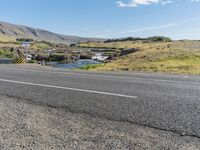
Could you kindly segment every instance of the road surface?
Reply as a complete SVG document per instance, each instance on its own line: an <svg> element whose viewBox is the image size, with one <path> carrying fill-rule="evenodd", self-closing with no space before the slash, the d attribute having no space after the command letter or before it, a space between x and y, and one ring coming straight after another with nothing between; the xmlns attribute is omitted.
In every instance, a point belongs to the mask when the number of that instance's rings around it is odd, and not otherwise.
<svg viewBox="0 0 200 150"><path fill-rule="evenodd" d="M200 76L169 75L148 73L101 73L78 71L74 71L55 69L18 69L15 67L2 65L0 68L0 95L4 95L9 97L13 97L22 99L38 105L47 106L54 108L61 108L67 111L83 114L88 114L91 116L105 118L111 120L127 122L163 130L170 131L183 135L200 137Z"/></svg>

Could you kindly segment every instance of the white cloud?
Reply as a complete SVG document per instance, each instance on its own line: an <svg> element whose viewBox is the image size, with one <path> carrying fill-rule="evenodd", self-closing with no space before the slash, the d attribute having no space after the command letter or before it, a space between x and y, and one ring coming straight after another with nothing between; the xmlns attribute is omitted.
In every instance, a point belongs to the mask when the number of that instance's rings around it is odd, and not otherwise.
<svg viewBox="0 0 200 150"><path fill-rule="evenodd" d="M115 3L119 6L117 7L123 7L121 8L126 7L137 7L141 5L146 5L159 4L166 5L174 2L178 0L128 0L130 1L126 3L122 1L118 1ZM200 0L190 0L188 1L195 2L200 2Z"/></svg>
<svg viewBox="0 0 200 150"><path fill-rule="evenodd" d="M138 7L140 5L147 5L156 4L160 3L164 5L173 2L170 0L131 0L127 3L125 3L121 1L116 2L116 4L120 7Z"/></svg>

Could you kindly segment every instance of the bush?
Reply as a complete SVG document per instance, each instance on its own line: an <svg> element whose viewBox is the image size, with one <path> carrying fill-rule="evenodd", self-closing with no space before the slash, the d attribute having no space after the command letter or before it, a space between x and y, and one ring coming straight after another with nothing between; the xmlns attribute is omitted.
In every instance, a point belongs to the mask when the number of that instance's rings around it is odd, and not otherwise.
<svg viewBox="0 0 200 150"><path fill-rule="evenodd" d="M135 37L131 37L119 39L109 39L104 42L105 43L117 42L132 41L148 41L159 42L163 41L164 42L168 42L172 41L170 38L162 36L156 36L152 37L144 38Z"/></svg>
<svg viewBox="0 0 200 150"><path fill-rule="evenodd" d="M34 40L30 38L17 38L16 41L23 42L33 42Z"/></svg>
<svg viewBox="0 0 200 150"><path fill-rule="evenodd" d="M63 55L51 54L48 58L47 60L50 61L64 61L66 59L65 55Z"/></svg>
<svg viewBox="0 0 200 150"><path fill-rule="evenodd" d="M171 42L172 40L170 38L161 36L156 36L154 37L149 37L148 40L155 42L163 42L161 41L166 42Z"/></svg>
<svg viewBox="0 0 200 150"><path fill-rule="evenodd" d="M13 58L14 54L14 52L10 50L0 50L0 58Z"/></svg>

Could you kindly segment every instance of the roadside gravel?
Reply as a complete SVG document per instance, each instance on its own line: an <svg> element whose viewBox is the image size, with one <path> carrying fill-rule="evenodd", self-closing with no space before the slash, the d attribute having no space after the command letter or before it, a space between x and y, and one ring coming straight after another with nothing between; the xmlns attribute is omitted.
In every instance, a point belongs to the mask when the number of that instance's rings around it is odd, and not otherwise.
<svg viewBox="0 0 200 150"><path fill-rule="evenodd" d="M0 150L18 150L22 149L29 150L46 150L50 149L57 150L78 150L101 149L108 150L112 149L115 150L119 149L128 150L139 150L143 149L148 150L168 150L172 149L189 150L196 150L200 149L200 139L194 137L180 136L171 132L163 131L128 123L112 121L101 118L96 118L83 114L76 114L57 108L51 108L47 106L40 106L26 102L16 98L12 98L5 96L0 96Z"/></svg>

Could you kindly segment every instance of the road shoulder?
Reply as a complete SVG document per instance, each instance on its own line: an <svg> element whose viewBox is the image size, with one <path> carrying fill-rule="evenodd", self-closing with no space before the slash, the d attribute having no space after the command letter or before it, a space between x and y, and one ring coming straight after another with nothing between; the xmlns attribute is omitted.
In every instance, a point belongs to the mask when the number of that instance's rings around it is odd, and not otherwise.
<svg viewBox="0 0 200 150"><path fill-rule="evenodd" d="M134 124L107 120L102 118L95 118L88 115L71 113L57 108L52 108L45 106L39 106L22 101L19 99L0 95L0 149L4 150L9 149L139 149L159 149L184 149L189 150L200 149L200 139L193 137L182 136L170 132L158 130Z"/></svg>

